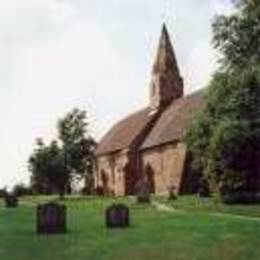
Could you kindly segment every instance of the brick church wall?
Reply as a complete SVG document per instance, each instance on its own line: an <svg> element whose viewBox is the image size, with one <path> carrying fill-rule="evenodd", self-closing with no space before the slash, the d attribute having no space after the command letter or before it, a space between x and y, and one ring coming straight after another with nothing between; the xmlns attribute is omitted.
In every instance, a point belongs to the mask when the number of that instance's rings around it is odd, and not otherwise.
<svg viewBox="0 0 260 260"><path fill-rule="evenodd" d="M96 166L95 183L95 187L103 187L105 195L111 195L122 196L126 194L125 180L125 176L126 172L125 171L126 167L129 163L129 157L128 152L124 151L120 151L120 152L109 154L104 155L97 158Z"/></svg>
<svg viewBox="0 0 260 260"><path fill-rule="evenodd" d="M175 185L177 193L180 187L182 174L185 166L186 148L185 144L181 143L174 143L176 144L171 144L154 147L151 149L146 150L142 152L142 168L143 174L147 173L147 168L152 174L154 179L155 193L158 194L167 194L169 187Z"/></svg>

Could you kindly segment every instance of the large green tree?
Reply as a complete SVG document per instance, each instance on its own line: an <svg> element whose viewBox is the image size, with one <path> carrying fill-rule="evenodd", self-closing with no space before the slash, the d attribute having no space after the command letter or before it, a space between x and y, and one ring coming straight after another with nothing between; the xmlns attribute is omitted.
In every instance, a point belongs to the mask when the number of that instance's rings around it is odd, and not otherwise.
<svg viewBox="0 0 260 260"><path fill-rule="evenodd" d="M48 191L57 191L62 197L74 179L80 179L85 178L87 187L91 187L93 180L93 175L92 171L93 167L93 163L94 149L96 144L94 140L88 132L86 118L86 112L78 109L74 109L62 118L58 120L58 139L53 141L49 145L45 145L42 139L37 139L36 146L32 154L29 159L29 169L32 173L31 180L35 190L39 192Z"/></svg>
<svg viewBox="0 0 260 260"><path fill-rule="evenodd" d="M88 132L88 123L86 119L86 112L82 110L75 108L70 112L58 121L58 136L60 141L62 145L62 149L65 156L66 164L73 178L85 178L86 189L89 193L93 184L93 172L94 152L96 145L95 141Z"/></svg>
<svg viewBox="0 0 260 260"><path fill-rule="evenodd" d="M58 192L62 198L65 193L66 187L69 182L69 170L67 166L66 166L64 154L62 150L56 141L52 141L49 145L45 145L41 139L37 139L36 147L33 152L29 159L29 168L32 173L31 180L33 189L38 192L43 193L54 192Z"/></svg>
<svg viewBox="0 0 260 260"><path fill-rule="evenodd" d="M66 159L66 163L69 168L71 172L74 172L81 176L85 175L87 173L92 175L92 170L93 156L96 143L94 139L87 132L88 123L86 121L86 112L78 109L74 109L58 121L58 137L61 142L64 153Z"/></svg>
<svg viewBox="0 0 260 260"><path fill-rule="evenodd" d="M233 0L234 4L236 8L233 14L228 16L223 15L217 16L213 24L213 34L214 32L213 41L214 45L220 52L222 54L221 59L221 63L224 68L228 69L245 68L243 67L254 66L260 63L260 0Z"/></svg>
<svg viewBox="0 0 260 260"><path fill-rule="evenodd" d="M260 133L260 69L250 69L237 72L225 72L216 74L209 87L206 97L206 106L196 118L187 135L187 140L188 146L192 154L192 166L194 170L193 174L200 174L209 181L212 190L221 192L222 194L231 192L237 190L253 191L255 192L259 191L259 173Z"/></svg>
<svg viewBox="0 0 260 260"><path fill-rule="evenodd" d="M213 40L215 46L220 52L222 56L220 63L222 65L220 70L216 72L205 93L205 106L196 117L189 130L186 138L188 146L192 156L192 174L198 174L202 179L207 181L212 191L220 192L223 195L241 191L250 192L258 192L260 189L260 172L259 165L260 143L260 68L259 64L260 58L259 46L258 42L260 38L260 2L252 0L240 0L235 2L237 10L231 15L217 17L213 25L213 31L214 35Z"/></svg>

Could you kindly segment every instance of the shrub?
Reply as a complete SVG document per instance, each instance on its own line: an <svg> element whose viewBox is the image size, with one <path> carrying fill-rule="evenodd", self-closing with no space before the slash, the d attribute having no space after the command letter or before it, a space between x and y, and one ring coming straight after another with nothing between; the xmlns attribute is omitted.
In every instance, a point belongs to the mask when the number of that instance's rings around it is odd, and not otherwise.
<svg viewBox="0 0 260 260"><path fill-rule="evenodd" d="M4 198L6 194L6 189L4 188L2 189L0 189L0 198Z"/></svg>
<svg viewBox="0 0 260 260"><path fill-rule="evenodd" d="M236 191L238 192L234 192L226 194L221 197L222 198L222 202L228 204L235 204L239 203L246 204L251 204L260 203L260 194L253 193L244 191Z"/></svg>
<svg viewBox="0 0 260 260"><path fill-rule="evenodd" d="M168 190L169 195L168 196L168 200L176 200L177 198L176 187L177 186L173 185L169 187Z"/></svg>
<svg viewBox="0 0 260 260"><path fill-rule="evenodd" d="M31 195L33 194L32 189L31 187L27 187L23 184L18 184L13 188L13 192L15 195L20 197L21 196L26 196Z"/></svg>

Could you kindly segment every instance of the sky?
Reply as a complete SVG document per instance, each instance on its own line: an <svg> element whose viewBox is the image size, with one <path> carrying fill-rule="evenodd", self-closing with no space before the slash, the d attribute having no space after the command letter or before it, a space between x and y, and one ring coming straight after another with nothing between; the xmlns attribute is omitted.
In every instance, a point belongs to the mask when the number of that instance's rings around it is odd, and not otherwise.
<svg viewBox="0 0 260 260"><path fill-rule="evenodd" d="M10 187L16 183L28 183L30 175L27 162L35 143L35 138L42 137L47 142L56 136L56 120L75 107L87 110L91 133L98 141L115 121L148 104L150 75L158 44L162 23L166 22L174 47L185 86L185 93L188 94L206 86L217 64L216 55L211 46L211 22L215 15L233 11L229 0L105 0L0 0L0 116L1 120L0 137L0 187Z"/></svg>

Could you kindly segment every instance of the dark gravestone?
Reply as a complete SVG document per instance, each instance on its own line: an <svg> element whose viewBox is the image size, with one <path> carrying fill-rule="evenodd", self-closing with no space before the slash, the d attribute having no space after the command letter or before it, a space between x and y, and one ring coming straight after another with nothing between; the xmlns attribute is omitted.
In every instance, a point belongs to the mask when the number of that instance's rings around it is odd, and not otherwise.
<svg viewBox="0 0 260 260"><path fill-rule="evenodd" d="M142 179L138 181L136 188L137 202L140 203L150 203L150 189L149 184L146 180Z"/></svg>
<svg viewBox="0 0 260 260"><path fill-rule="evenodd" d="M126 206L122 204L114 204L112 205L106 209L106 226L109 228L119 228L128 227L130 222L129 212L129 208Z"/></svg>
<svg viewBox="0 0 260 260"><path fill-rule="evenodd" d="M37 208L37 233L40 234L54 234L65 233L66 231L66 206L55 203L46 203L48 204L38 205Z"/></svg>
<svg viewBox="0 0 260 260"><path fill-rule="evenodd" d="M177 190L175 185L171 185L171 187L170 185L168 189L169 193L168 200L176 200L177 198Z"/></svg>
<svg viewBox="0 0 260 260"><path fill-rule="evenodd" d="M222 202L226 204L251 204L260 203L260 194L254 193L255 192L239 191L234 191L227 194L222 194L221 197Z"/></svg>
<svg viewBox="0 0 260 260"><path fill-rule="evenodd" d="M6 207L11 208L16 208L18 205L18 199L16 195L12 194L6 194L5 197L5 203Z"/></svg>
<svg viewBox="0 0 260 260"><path fill-rule="evenodd" d="M200 183L198 191L200 197L202 198L206 198L210 197L210 191L208 182L204 179L203 179L199 181L201 182Z"/></svg>

